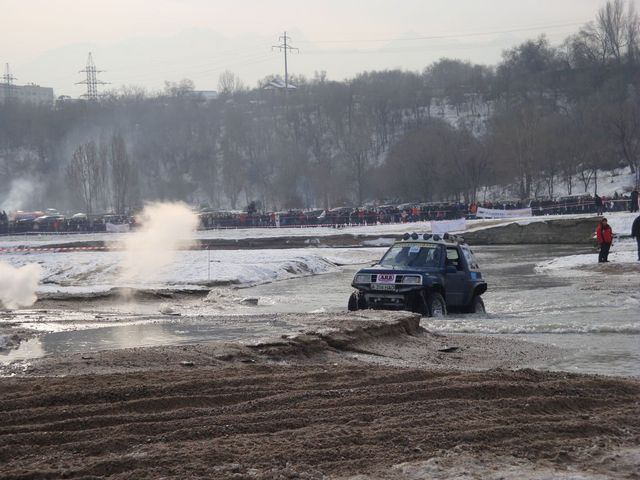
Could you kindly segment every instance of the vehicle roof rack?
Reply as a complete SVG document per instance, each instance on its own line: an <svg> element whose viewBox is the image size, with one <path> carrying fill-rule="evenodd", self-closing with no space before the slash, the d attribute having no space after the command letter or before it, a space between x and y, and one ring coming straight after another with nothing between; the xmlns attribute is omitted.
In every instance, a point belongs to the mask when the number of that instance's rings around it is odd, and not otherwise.
<svg viewBox="0 0 640 480"><path fill-rule="evenodd" d="M419 234L415 232L409 233L408 232L403 234L402 241L417 240L424 240L426 241L431 240L437 242L443 241L444 242L448 242L460 244L464 244L466 242L462 236L458 235L449 234L448 232L441 235L437 234L427 233Z"/></svg>

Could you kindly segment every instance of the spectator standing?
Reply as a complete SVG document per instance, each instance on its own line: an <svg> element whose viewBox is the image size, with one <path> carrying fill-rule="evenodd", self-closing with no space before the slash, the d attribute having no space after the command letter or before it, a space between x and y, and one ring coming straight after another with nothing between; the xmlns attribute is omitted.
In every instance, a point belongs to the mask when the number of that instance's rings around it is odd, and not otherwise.
<svg viewBox="0 0 640 480"><path fill-rule="evenodd" d="M601 197L597 194L595 194L595 201L596 211L597 215L602 215L603 211L603 201Z"/></svg>
<svg viewBox="0 0 640 480"><path fill-rule="evenodd" d="M613 240L613 231L606 218L603 218L600 222L596 230L597 241L600 246L600 250L598 259L599 263L608 263L608 256Z"/></svg>
<svg viewBox="0 0 640 480"><path fill-rule="evenodd" d="M634 221L632 225L631 234L632 237L635 237L637 243L638 257L638 261L640 261L640 216L638 216Z"/></svg>
<svg viewBox="0 0 640 480"><path fill-rule="evenodd" d="M638 191L639 190L635 189L631 192L630 199L630 212L638 212L639 208L639 202L638 204L639 195Z"/></svg>

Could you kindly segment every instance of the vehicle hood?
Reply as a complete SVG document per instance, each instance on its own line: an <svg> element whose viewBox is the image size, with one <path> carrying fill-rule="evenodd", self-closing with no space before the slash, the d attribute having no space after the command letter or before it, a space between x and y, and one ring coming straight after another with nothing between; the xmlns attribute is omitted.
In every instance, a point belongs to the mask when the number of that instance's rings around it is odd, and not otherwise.
<svg viewBox="0 0 640 480"><path fill-rule="evenodd" d="M359 270L357 274L372 274L387 273L399 275L418 274L422 274L437 273L442 271L442 269L434 268L393 268L382 266L374 266Z"/></svg>

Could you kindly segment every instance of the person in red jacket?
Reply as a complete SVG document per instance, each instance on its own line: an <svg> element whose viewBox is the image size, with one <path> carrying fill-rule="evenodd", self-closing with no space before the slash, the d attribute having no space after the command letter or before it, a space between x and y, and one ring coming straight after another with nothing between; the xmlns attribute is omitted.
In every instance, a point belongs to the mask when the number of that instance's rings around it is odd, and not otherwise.
<svg viewBox="0 0 640 480"><path fill-rule="evenodd" d="M608 257L609 251L613 241L613 232L611 227L608 223L606 218L603 218L600 222L596 230L597 241L600 246L599 259L598 258L599 263L604 263L608 262Z"/></svg>

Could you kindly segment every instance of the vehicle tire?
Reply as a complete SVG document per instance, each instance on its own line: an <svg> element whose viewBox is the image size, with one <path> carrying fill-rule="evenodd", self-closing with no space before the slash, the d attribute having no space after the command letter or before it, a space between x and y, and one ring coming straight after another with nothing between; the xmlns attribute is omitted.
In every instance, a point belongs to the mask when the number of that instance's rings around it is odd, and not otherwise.
<svg viewBox="0 0 640 480"><path fill-rule="evenodd" d="M357 292L353 292L350 296L348 302L348 311L357 311L360 307L361 302L360 301L360 296Z"/></svg>
<svg viewBox="0 0 640 480"><path fill-rule="evenodd" d="M426 301L428 309L428 316L437 318L447 316L447 310L446 303L444 298L441 294L436 292L432 292L426 296Z"/></svg>
<svg viewBox="0 0 640 480"><path fill-rule="evenodd" d="M469 313L474 313L481 314L486 313L485 305L484 304L483 300L479 295L475 295L472 300L467 309L468 314Z"/></svg>

